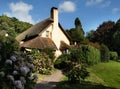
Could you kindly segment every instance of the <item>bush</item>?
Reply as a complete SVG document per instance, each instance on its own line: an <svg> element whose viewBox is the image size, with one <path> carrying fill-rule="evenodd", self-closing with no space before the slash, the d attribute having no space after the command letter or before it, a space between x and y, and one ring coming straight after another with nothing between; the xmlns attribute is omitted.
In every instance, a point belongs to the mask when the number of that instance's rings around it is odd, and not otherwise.
<svg viewBox="0 0 120 89"><path fill-rule="evenodd" d="M70 54L62 54L62 55L58 57L54 64L54 67L60 69L64 69L68 66L68 62L70 59Z"/></svg>
<svg viewBox="0 0 120 89"><path fill-rule="evenodd" d="M46 53L48 56L52 61L53 62L54 62L55 56L54 50L50 48L45 48L41 50L43 51L42 52Z"/></svg>
<svg viewBox="0 0 120 89"><path fill-rule="evenodd" d="M84 45L83 48L87 50L83 51L85 54L86 61L88 65L92 65L96 64L100 62L100 51L97 49L93 47L88 45Z"/></svg>
<svg viewBox="0 0 120 89"><path fill-rule="evenodd" d="M2 35L0 31L0 33L0 84L1 82L0 87L0 89L33 89L35 85L36 81L37 75L34 75L33 77L32 73L34 72L34 67L32 63L32 60L29 60L26 56L21 53L19 53L19 46L17 41L12 37L8 34L3 32ZM6 34L8 35L5 35Z"/></svg>
<svg viewBox="0 0 120 89"><path fill-rule="evenodd" d="M32 75L33 71L34 73L34 67L32 63L31 65L32 60L28 60L30 59L24 57L23 59L23 55L19 54L13 54L7 59L2 59L0 62L3 65L0 68L0 80L1 86L0 84L0 89L33 89L35 85L37 77L37 75Z"/></svg>
<svg viewBox="0 0 120 89"><path fill-rule="evenodd" d="M106 45L102 44L101 47L100 51L101 53L101 61L104 62L108 62L110 58L109 51L108 47Z"/></svg>
<svg viewBox="0 0 120 89"><path fill-rule="evenodd" d="M118 56L117 52L110 52L110 60L116 60L114 61L118 60Z"/></svg>
<svg viewBox="0 0 120 89"><path fill-rule="evenodd" d="M82 45L81 47L74 49L71 50L71 61L73 61L79 63L85 63L89 65L92 65L97 63L100 62L100 51L97 49L89 45Z"/></svg>
<svg viewBox="0 0 120 89"><path fill-rule="evenodd" d="M87 72L87 70L85 66L84 65L72 62L69 64L69 70L67 70L66 76L67 76L69 81L72 83L81 82L79 81L84 80L88 75L89 77L89 72Z"/></svg>
<svg viewBox="0 0 120 89"><path fill-rule="evenodd" d="M51 74L51 70L53 69L53 65L52 61L47 54L43 52L39 52L39 51L34 49L34 50L31 51L31 53L27 53L28 56L29 54L29 57L33 56L34 60L33 59L33 63L37 72L39 72L41 74L47 74L45 75Z"/></svg>

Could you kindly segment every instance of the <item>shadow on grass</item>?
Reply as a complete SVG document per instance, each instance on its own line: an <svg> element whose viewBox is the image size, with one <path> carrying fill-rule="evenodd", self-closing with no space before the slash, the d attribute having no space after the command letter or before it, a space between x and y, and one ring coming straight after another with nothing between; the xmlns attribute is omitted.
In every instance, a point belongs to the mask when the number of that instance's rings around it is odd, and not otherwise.
<svg viewBox="0 0 120 89"><path fill-rule="evenodd" d="M35 89L55 89L56 85L60 84L58 83L60 82L52 82L42 81L41 83L37 83L35 87Z"/></svg>
<svg viewBox="0 0 120 89"><path fill-rule="evenodd" d="M88 82L85 81L80 83L73 84L67 81L62 81L64 82L60 82L55 89L115 89L117 88L108 87L100 84Z"/></svg>

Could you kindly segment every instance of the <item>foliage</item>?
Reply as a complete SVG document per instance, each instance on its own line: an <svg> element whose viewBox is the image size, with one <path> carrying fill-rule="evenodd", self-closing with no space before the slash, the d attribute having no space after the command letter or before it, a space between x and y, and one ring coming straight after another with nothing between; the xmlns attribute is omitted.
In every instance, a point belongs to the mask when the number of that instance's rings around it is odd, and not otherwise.
<svg viewBox="0 0 120 89"><path fill-rule="evenodd" d="M33 89L34 86L36 81L37 76L36 75L32 76L33 70L34 72L34 67L31 60L30 60L25 56L21 53L19 53L18 49L18 45L14 38L12 38L12 37L8 35L9 36L4 36L4 34L0 34L0 41L1 39L0 46L0 80L1 86L0 84L0 89Z"/></svg>
<svg viewBox="0 0 120 89"><path fill-rule="evenodd" d="M65 54L59 57L59 59L57 59L55 66L57 66L59 68L64 68L64 72L65 74L68 78L70 82L74 83L79 82L88 76L88 71L87 73L86 66L82 64L86 62L83 61L85 60L83 54L81 57L82 50L76 49L71 49L70 52L70 54L66 54L65 56ZM84 58L81 58L82 57Z"/></svg>
<svg viewBox="0 0 120 89"><path fill-rule="evenodd" d="M119 89L120 87L120 83L119 79L120 79L119 75L120 69L120 63L118 62L112 61L110 61L106 63L100 63L93 66L89 67L88 71L89 71L90 76L86 77L88 78L84 80L86 81L81 81L81 83L75 83L77 84L71 83L70 83L66 80L69 80L65 77L63 81L62 81L57 85L56 89Z"/></svg>
<svg viewBox="0 0 120 89"><path fill-rule="evenodd" d="M1 15L3 16L0 16L0 30L7 31L5 32L10 34L9 35L14 37L18 34L24 31L32 26L31 24L24 22L18 20L17 18L13 17L11 18L5 15Z"/></svg>
<svg viewBox="0 0 120 89"><path fill-rule="evenodd" d="M113 35L113 40L112 40L114 44L113 45L113 50L119 53L117 54L120 55L120 19L116 22L115 27L116 31L117 30Z"/></svg>
<svg viewBox="0 0 120 89"><path fill-rule="evenodd" d="M91 32L87 32L87 34L86 38L90 40L88 41L95 42L94 38L95 39L94 35L95 37L94 33L96 32L93 30L89 31Z"/></svg>
<svg viewBox="0 0 120 89"><path fill-rule="evenodd" d="M117 52L110 52L110 60L116 60L114 61L118 60L118 56Z"/></svg>
<svg viewBox="0 0 120 89"><path fill-rule="evenodd" d="M98 49L100 49L100 44L96 42L95 43L91 42L89 42L88 45L90 45Z"/></svg>
<svg viewBox="0 0 120 89"><path fill-rule="evenodd" d="M86 67L84 65L72 62L70 62L69 66L69 70L67 70L68 72L67 71L66 75L68 78L68 79L71 83L75 83L79 81L80 83L82 79L83 81L88 75L89 77L89 72L87 72Z"/></svg>
<svg viewBox="0 0 120 89"><path fill-rule="evenodd" d="M88 36L89 40L93 42L97 42L101 44L103 43L104 44L108 46L108 48L112 50L114 48L112 48L114 43L112 42L111 42L113 38L112 36L116 31L115 27L114 29L115 25L115 22L111 21L106 21L108 22L104 22L100 25L99 26L96 30L97 31L93 31L89 32Z"/></svg>
<svg viewBox="0 0 120 89"><path fill-rule="evenodd" d="M84 32L80 21L79 18L76 18L75 21L75 28L71 28L70 30L67 30L67 32L73 40L72 43L76 42L79 43L84 41L85 37L84 36Z"/></svg>
<svg viewBox="0 0 120 89"><path fill-rule="evenodd" d="M96 36L94 37L97 37L96 40L101 43L103 43L107 45L111 44L111 39L113 38L111 38L113 34L115 31L114 29L115 23L111 21L107 21L109 22L103 22L102 25L99 26L95 33Z"/></svg>
<svg viewBox="0 0 120 89"><path fill-rule="evenodd" d="M71 50L71 61L77 62L80 63L85 63L89 65L92 65L98 63L100 60L100 51L97 49L89 45L82 45L82 46L76 49Z"/></svg>
<svg viewBox="0 0 120 89"><path fill-rule="evenodd" d="M68 65L69 67L69 63L68 63L71 58L69 54L62 54L62 55L58 57L54 64L54 67L59 69L63 69L67 68Z"/></svg>
<svg viewBox="0 0 120 89"><path fill-rule="evenodd" d="M35 65L36 72L39 72L41 74L51 74L51 70L53 69L53 65L52 61L47 54L43 52L39 52L39 50L34 50L36 49L33 50L29 53L26 54L30 56L29 57L30 59L32 55L34 59L33 62L34 67Z"/></svg>
<svg viewBox="0 0 120 89"><path fill-rule="evenodd" d="M101 47L100 51L101 53L101 61L104 62L108 62L110 58L109 51L108 47L106 45L102 44Z"/></svg>
<svg viewBox="0 0 120 89"><path fill-rule="evenodd" d="M1 65L0 70L0 81L1 83L0 88L2 89L6 88L4 89L33 89L36 82L37 76L38 75L32 75L33 71L34 71L34 67L32 63L31 65L31 61L30 63L31 60L24 58L23 58L21 54L14 54L12 55L11 55L9 59L2 59L0 62Z"/></svg>
<svg viewBox="0 0 120 89"><path fill-rule="evenodd" d="M5 58L5 59L10 56L10 54L14 53L14 52L19 50L18 42L11 36L9 36L9 34L4 31L0 31L0 53L3 59ZM7 35L6 36L6 34L7 34Z"/></svg>
<svg viewBox="0 0 120 89"><path fill-rule="evenodd" d="M54 50L51 48L45 48L41 50L43 51L42 52L46 53L48 56L52 61L53 62L54 62L55 56Z"/></svg>

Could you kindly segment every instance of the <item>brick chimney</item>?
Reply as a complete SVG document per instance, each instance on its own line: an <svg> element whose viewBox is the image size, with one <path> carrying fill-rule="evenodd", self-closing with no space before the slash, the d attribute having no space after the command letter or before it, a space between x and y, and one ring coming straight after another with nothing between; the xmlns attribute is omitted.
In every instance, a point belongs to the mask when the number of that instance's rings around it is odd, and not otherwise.
<svg viewBox="0 0 120 89"><path fill-rule="evenodd" d="M56 7L52 7L51 10L51 18L53 19L54 23L54 28L55 30L58 26L58 9Z"/></svg>

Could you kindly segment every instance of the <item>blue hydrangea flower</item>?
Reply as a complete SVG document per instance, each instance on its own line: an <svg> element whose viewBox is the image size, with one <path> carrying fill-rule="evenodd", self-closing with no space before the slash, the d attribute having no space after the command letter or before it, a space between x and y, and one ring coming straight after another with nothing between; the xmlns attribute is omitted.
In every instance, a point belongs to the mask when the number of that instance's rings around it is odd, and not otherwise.
<svg viewBox="0 0 120 89"><path fill-rule="evenodd" d="M26 76L26 74L31 70L26 66L22 67L20 69L22 75Z"/></svg>
<svg viewBox="0 0 120 89"><path fill-rule="evenodd" d="M38 75L36 74L34 74L33 77L33 79L38 79Z"/></svg>
<svg viewBox="0 0 120 89"><path fill-rule="evenodd" d="M32 56L28 56L27 58L29 61L33 61L34 60Z"/></svg>
<svg viewBox="0 0 120 89"><path fill-rule="evenodd" d="M11 60L15 62L17 59L15 55L14 55L10 57Z"/></svg>
<svg viewBox="0 0 120 89"><path fill-rule="evenodd" d="M13 73L13 75L17 75L18 73L18 71L14 70Z"/></svg>
<svg viewBox="0 0 120 89"><path fill-rule="evenodd" d="M23 86L21 81L20 80L16 80L15 82L14 80L14 84L17 89L24 89L24 86Z"/></svg>
<svg viewBox="0 0 120 89"><path fill-rule="evenodd" d="M8 59L4 62L7 64L8 64L12 65L12 61L9 59Z"/></svg>

